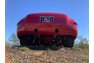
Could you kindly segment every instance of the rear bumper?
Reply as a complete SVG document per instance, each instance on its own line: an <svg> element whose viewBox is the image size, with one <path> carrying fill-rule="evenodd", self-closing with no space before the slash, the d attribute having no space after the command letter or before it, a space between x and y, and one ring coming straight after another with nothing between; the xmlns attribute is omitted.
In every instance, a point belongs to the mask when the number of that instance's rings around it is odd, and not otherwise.
<svg viewBox="0 0 94 63"><path fill-rule="evenodd" d="M35 34L44 35L70 35L76 37L77 37L77 30L74 29L66 25L54 24L47 24L43 23L41 24L30 24L23 26L18 27L17 34L18 35L25 35L30 34L31 35Z"/></svg>

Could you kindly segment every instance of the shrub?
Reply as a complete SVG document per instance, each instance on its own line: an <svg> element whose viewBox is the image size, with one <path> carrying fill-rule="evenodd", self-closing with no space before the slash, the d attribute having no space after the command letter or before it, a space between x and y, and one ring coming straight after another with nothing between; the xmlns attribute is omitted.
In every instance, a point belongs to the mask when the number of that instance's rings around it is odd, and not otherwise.
<svg viewBox="0 0 94 63"><path fill-rule="evenodd" d="M87 39L80 36L79 38L79 42L77 46L78 48L83 49L89 49L88 39L87 41Z"/></svg>
<svg viewBox="0 0 94 63"><path fill-rule="evenodd" d="M13 33L8 40L9 40L10 43L15 46L19 46L20 44L19 40L16 34L14 33Z"/></svg>
<svg viewBox="0 0 94 63"><path fill-rule="evenodd" d="M78 48L85 49L89 49L89 44L87 43L81 42L78 44Z"/></svg>

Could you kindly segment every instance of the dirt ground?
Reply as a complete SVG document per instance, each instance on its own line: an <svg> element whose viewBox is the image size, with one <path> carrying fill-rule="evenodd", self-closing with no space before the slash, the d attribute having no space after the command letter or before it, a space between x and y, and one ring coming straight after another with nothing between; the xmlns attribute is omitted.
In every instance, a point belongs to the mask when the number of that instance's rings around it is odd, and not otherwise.
<svg viewBox="0 0 94 63"><path fill-rule="evenodd" d="M83 50L76 48L62 48L58 50L49 50L51 49L43 50L34 50L31 48L32 49L25 47L8 47L7 50L7 56L6 56L8 59L8 63L89 63L89 51L87 50Z"/></svg>

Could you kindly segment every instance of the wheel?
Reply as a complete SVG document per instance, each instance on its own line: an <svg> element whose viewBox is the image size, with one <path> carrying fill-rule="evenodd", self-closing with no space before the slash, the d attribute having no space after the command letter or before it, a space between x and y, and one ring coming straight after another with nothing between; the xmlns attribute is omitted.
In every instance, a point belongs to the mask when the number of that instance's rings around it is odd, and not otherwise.
<svg viewBox="0 0 94 63"><path fill-rule="evenodd" d="M63 46L66 47L72 48L74 44L74 41L69 41L65 43L64 42Z"/></svg>
<svg viewBox="0 0 94 63"><path fill-rule="evenodd" d="M26 36L21 36L20 39L20 45L23 46L27 46L28 44Z"/></svg>
<svg viewBox="0 0 94 63"><path fill-rule="evenodd" d="M22 40L20 40L20 45L22 46L26 46L25 42Z"/></svg>
<svg viewBox="0 0 94 63"><path fill-rule="evenodd" d="M72 48L74 44L74 38L71 36L66 36L66 38L63 43L63 46L66 47Z"/></svg>
<svg viewBox="0 0 94 63"><path fill-rule="evenodd" d="M21 47L22 46L26 46L29 45L28 35L21 35L19 36L20 42Z"/></svg>

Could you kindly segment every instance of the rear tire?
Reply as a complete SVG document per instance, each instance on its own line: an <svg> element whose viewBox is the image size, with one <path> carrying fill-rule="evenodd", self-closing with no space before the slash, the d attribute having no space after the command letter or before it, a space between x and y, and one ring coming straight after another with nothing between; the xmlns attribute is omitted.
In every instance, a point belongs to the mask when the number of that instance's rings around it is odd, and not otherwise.
<svg viewBox="0 0 94 63"><path fill-rule="evenodd" d="M66 38L63 43L63 46L66 47L72 48L74 44L74 37L70 36L66 36Z"/></svg>
<svg viewBox="0 0 94 63"><path fill-rule="evenodd" d="M65 43L64 42L63 46L66 47L72 48L74 44L73 40L72 42L70 41Z"/></svg>
<svg viewBox="0 0 94 63"><path fill-rule="evenodd" d="M27 35L21 35L17 37L20 39L20 45L22 46L26 46L30 43L26 42L29 41L27 39Z"/></svg>

